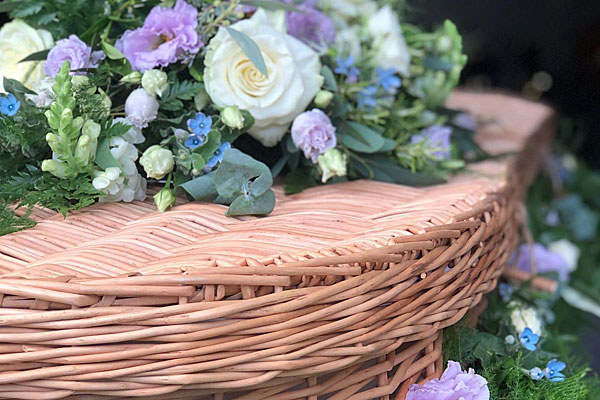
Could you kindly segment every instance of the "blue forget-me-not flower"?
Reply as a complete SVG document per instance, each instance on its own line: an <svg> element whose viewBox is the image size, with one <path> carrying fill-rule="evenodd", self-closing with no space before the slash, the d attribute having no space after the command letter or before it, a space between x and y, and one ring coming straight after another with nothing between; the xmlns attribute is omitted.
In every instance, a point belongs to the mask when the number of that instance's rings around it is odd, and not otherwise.
<svg viewBox="0 0 600 400"><path fill-rule="evenodd" d="M519 336L521 344L528 350L533 351L537 350L537 346L536 346L539 341L539 336L534 333L533 332L529 327L526 327L520 334Z"/></svg>
<svg viewBox="0 0 600 400"><path fill-rule="evenodd" d="M0 97L0 112L5 115L10 116L14 116L20 108L20 101L18 101L14 95L9 93L6 97Z"/></svg>

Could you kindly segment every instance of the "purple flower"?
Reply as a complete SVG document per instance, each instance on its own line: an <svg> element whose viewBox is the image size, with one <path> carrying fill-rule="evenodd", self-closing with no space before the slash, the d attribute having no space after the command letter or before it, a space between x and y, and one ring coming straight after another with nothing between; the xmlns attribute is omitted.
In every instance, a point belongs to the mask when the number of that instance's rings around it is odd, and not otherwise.
<svg viewBox="0 0 600 400"><path fill-rule="evenodd" d="M471 131L475 131L476 129L476 122L472 115L466 112L463 112L458 114L452 119L452 123L458 127L467 130Z"/></svg>
<svg viewBox="0 0 600 400"><path fill-rule="evenodd" d="M514 265L519 269L529 272L532 272L531 257L530 249L532 250L538 273L543 273L555 271L559 274L559 278L562 282L568 280L570 272L569 264L567 262L560 254L549 251L542 245L537 243L531 248L526 244L519 246L508 261L509 265Z"/></svg>
<svg viewBox="0 0 600 400"><path fill-rule="evenodd" d="M544 372L538 367L534 367L536 368L531 369L529 373L531 378L534 380L541 380L544 376Z"/></svg>
<svg viewBox="0 0 600 400"><path fill-rule="evenodd" d="M357 100L359 108L364 109L370 110L377 106L376 98L372 97L376 94L377 90L376 86L368 86L362 91L357 94Z"/></svg>
<svg viewBox="0 0 600 400"><path fill-rule="evenodd" d="M548 362L544 372L547 379L552 382L559 382L564 381L565 375L560 372L565 369L567 365L563 362L555 360L557 359L553 359Z"/></svg>
<svg viewBox="0 0 600 400"><path fill-rule="evenodd" d="M203 44L197 32L197 20L198 10L183 0L178 0L173 8L154 7L146 18L142 27L126 31L116 44L116 48L121 51L128 60L134 70L146 71L158 66L166 66L175 62L186 53L196 54Z"/></svg>
<svg viewBox="0 0 600 400"><path fill-rule="evenodd" d="M519 338L521 343L527 350L534 351L538 348L536 346L539 341L539 336L532 331L529 327L527 327L520 333Z"/></svg>
<svg viewBox="0 0 600 400"><path fill-rule="evenodd" d="M125 112L128 119L133 125L141 129L147 127L148 123L156 119L159 107L159 104L155 98L147 93L143 88L138 88L130 93L125 103Z"/></svg>
<svg viewBox="0 0 600 400"><path fill-rule="evenodd" d="M317 47L333 43L335 39L335 27L332 20L328 16L309 6L305 5L296 7L305 12L288 12L286 18L288 33L300 40L308 44L317 45Z"/></svg>
<svg viewBox="0 0 600 400"><path fill-rule="evenodd" d="M414 144L426 141L429 146L436 150L432 154L436 160L444 160L450 158L450 141L452 130L450 127L439 125L434 125L426 129L423 129L420 134L413 135L411 138L411 144Z"/></svg>
<svg viewBox="0 0 600 400"><path fill-rule="evenodd" d="M335 133L336 129L332 124L329 118L325 113L318 109L314 109L311 111L307 111L297 116L292 125L291 132L292 139L295 145L304 152L305 157L312 160L314 164L317 163L319 155L323 153L327 150L336 146L337 142Z"/></svg>
<svg viewBox="0 0 600 400"><path fill-rule="evenodd" d="M406 400L490 400L490 394L486 379L474 373L473 369L469 369L468 372L462 371L460 364L458 362L448 361L448 366L440 379L436 378L428 381L423 385L412 385L407 394Z"/></svg>
<svg viewBox="0 0 600 400"><path fill-rule="evenodd" d="M50 51L44 64L44 68L45 74L51 77L56 77L63 63L68 60L72 71L82 69L97 67L99 62L104 58L104 53L101 51L92 52L90 47L87 45L75 35L72 35L67 38L58 41Z"/></svg>
<svg viewBox="0 0 600 400"><path fill-rule="evenodd" d="M401 86L401 80L396 74L396 70L393 68L388 69L384 69L380 67L377 67L376 70L378 84L388 93L393 93L393 91Z"/></svg>
<svg viewBox="0 0 600 400"><path fill-rule="evenodd" d="M0 113L4 115L10 116L14 116L20 108L20 103L13 94L9 93L6 97L0 97Z"/></svg>
<svg viewBox="0 0 600 400"><path fill-rule="evenodd" d="M346 83L353 83L357 82L360 72L358 68L354 66L354 57L350 56L344 59L340 57L336 58L336 66L334 70L335 73L347 76Z"/></svg>

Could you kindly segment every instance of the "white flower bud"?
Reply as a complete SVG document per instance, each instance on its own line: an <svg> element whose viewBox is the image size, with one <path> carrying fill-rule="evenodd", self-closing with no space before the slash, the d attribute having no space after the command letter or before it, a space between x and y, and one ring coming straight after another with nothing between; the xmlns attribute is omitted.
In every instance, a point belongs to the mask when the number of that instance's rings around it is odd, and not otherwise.
<svg viewBox="0 0 600 400"><path fill-rule="evenodd" d="M167 80L167 74L160 70L152 69L154 70L149 70L144 73L141 80L142 86L146 91L149 94L153 96L156 95L161 97L163 92L167 89L168 85Z"/></svg>
<svg viewBox="0 0 600 400"><path fill-rule="evenodd" d="M159 212L164 212L175 204L176 198L172 190L166 187L165 187L157 193L154 197L154 201L157 208Z"/></svg>
<svg viewBox="0 0 600 400"><path fill-rule="evenodd" d="M316 95L314 101L315 105L318 107L322 109L326 108L331 102L332 101L334 96L333 93L325 90L320 90Z"/></svg>
<svg viewBox="0 0 600 400"><path fill-rule="evenodd" d="M125 83L138 84L141 82L142 76L141 72L137 71L134 71L120 79L120 83Z"/></svg>
<svg viewBox="0 0 600 400"><path fill-rule="evenodd" d="M73 177L74 173L70 167L65 163L58 160L43 160L41 167L42 171L51 173L53 175L61 179L65 179Z"/></svg>
<svg viewBox="0 0 600 400"><path fill-rule="evenodd" d="M141 129L147 127L149 122L153 121L157 116L159 105L158 101L154 97L150 95L142 88L138 88L130 93L125 104L125 112L128 119L132 124Z"/></svg>
<svg viewBox="0 0 600 400"><path fill-rule="evenodd" d="M221 113L221 119L224 124L229 127L233 129L242 129L244 125L244 117L243 115L237 106L229 106L224 109Z"/></svg>
<svg viewBox="0 0 600 400"><path fill-rule="evenodd" d="M322 174L322 182L325 183L331 178L335 176L346 176L347 170L346 166L347 162L347 156L337 149L333 148L328 150L324 153L318 156L318 167Z"/></svg>
<svg viewBox="0 0 600 400"><path fill-rule="evenodd" d="M156 179L161 179L166 175L171 172L174 166L174 161L172 152L170 150L164 149L158 145L153 145L146 150L140 159L140 163L143 167L148 177Z"/></svg>

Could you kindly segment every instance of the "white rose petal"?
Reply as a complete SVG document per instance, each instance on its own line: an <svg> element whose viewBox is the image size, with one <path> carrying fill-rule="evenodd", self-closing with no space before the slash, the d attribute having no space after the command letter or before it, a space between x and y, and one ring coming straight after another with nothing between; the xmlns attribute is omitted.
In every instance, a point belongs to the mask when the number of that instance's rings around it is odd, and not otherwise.
<svg viewBox="0 0 600 400"><path fill-rule="evenodd" d="M266 146L273 146L279 142L296 116L304 111L323 83L323 78L320 74L321 67L318 55L312 49L296 39L277 30L264 22L264 17L236 22L232 28L242 32L255 41L261 50L268 72L268 78L261 73L248 58L237 43L225 29L220 29L209 45L209 51L205 60L205 79L206 91L217 107L236 106L250 112L255 119L255 123L249 133Z"/></svg>
<svg viewBox="0 0 600 400"><path fill-rule="evenodd" d="M510 316L511 322L519 334L526 328L530 328L532 332L539 336L542 334L543 322L534 307L526 307L519 302L511 302L508 306L514 308Z"/></svg>
<svg viewBox="0 0 600 400"><path fill-rule="evenodd" d="M409 75L410 56L408 47L404 39L398 17L388 4L369 17L368 28L369 32L374 39L374 47L377 51L377 56L375 60L377 65L386 69L393 68L405 77Z"/></svg>
<svg viewBox="0 0 600 400"><path fill-rule="evenodd" d="M42 29L36 30L21 20L14 20L14 21L4 24L0 30L0 92L4 93L3 80L4 77L17 80L32 90L36 85L44 76L43 63L39 61L33 62L19 63L20 60L34 53L48 49L52 47L54 43L51 34L47 31Z"/></svg>
<svg viewBox="0 0 600 400"><path fill-rule="evenodd" d="M578 262L580 255L580 249L575 245L566 239L563 239L553 242L548 245L548 250L558 254L566 261L569 271L574 271L577 267Z"/></svg>

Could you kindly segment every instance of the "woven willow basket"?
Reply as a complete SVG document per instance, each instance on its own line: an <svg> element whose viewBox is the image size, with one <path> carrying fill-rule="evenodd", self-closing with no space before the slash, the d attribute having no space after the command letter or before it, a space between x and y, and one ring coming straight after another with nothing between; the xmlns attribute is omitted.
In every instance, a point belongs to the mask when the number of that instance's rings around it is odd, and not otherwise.
<svg viewBox="0 0 600 400"><path fill-rule="evenodd" d="M459 321L494 286L517 239L517 210L528 183L533 177L553 130L553 112L548 107L501 95L458 93L452 96L451 105L472 110L484 123L478 135L484 148L493 153L515 152L515 156L477 164L445 185L423 188L362 181L318 187L286 198L277 187L278 205L271 217L225 218L223 206L207 204L182 204L162 215L149 203L95 205L65 218L37 209L38 226L0 239L0 399L95 399L110 396L123 399L147 396L152 399L285 399L336 400L403 399L410 384L439 376L443 370L441 329Z"/></svg>

